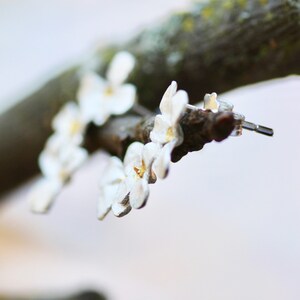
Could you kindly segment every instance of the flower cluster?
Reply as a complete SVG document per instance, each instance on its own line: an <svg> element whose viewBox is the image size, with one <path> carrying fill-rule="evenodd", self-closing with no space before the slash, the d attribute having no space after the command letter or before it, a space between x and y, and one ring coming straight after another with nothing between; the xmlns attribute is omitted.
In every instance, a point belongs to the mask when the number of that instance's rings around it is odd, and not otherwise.
<svg viewBox="0 0 300 300"><path fill-rule="evenodd" d="M87 73L82 77L77 95L78 102L68 102L53 119L52 126L54 132L47 142L39 157L39 164L43 177L38 181L29 194L29 201L34 212L43 213L47 211L62 188L71 178L75 171L84 163L88 156L87 151L82 146L87 127L91 122L100 127L108 120L111 115L122 115L132 108L136 100L136 89L134 85L125 82L135 65L135 58L127 52L119 52L113 59L107 71L106 80L93 72ZM184 138L182 129L179 122L187 107L191 109L197 109L188 104L188 94L182 90L177 90L177 84L174 80L164 93L160 103L160 114L155 116L154 125L150 135L150 142L145 144L138 142L133 142L128 148L123 161L116 157L111 157L108 165L100 181L98 207L98 217L101 221L111 210L118 217L128 214L132 208L139 209L145 205L149 196L149 184L155 183L157 178L164 179L168 174L173 150L182 143ZM218 100L216 93L204 95L204 110L221 111L232 111L233 105Z"/></svg>
<svg viewBox="0 0 300 300"><path fill-rule="evenodd" d="M103 125L111 115L117 115L122 114L129 110L134 104L136 97L136 89L134 85L124 83L130 73L133 69L135 64L135 60L133 56L126 52L119 52L114 57L108 69L105 80L95 73L89 73L84 75L81 81L77 96L78 102L70 102L65 105L55 117L52 122L52 127L54 132L47 141L44 149L39 156L39 166L42 172L43 178L39 180L31 190L28 196L32 211L39 213L46 213L62 188L71 178L74 173L84 162L88 158L88 153L81 145L83 141L86 130L89 123L93 123L97 125Z"/></svg>
<svg viewBox="0 0 300 300"><path fill-rule="evenodd" d="M132 208L138 209L142 207L146 204L149 194L149 184L155 183L157 178L165 178L168 172L171 161L171 154L174 148L182 143L183 139L183 134L180 126L179 121L186 108L188 101L188 96L186 92L182 90L177 91L177 85L174 80L164 94L160 104L160 108L161 114L156 115L153 129L150 134L151 141L145 145L139 142L132 143L128 148L123 161L116 157L111 157L108 167L101 180L100 185L100 194L98 204L98 217L101 221L107 215L110 210L118 217L124 216L130 212Z"/></svg>

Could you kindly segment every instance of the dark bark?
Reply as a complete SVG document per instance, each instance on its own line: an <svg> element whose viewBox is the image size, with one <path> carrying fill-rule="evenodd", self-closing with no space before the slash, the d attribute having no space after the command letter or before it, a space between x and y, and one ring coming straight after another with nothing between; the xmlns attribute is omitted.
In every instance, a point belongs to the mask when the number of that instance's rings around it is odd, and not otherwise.
<svg viewBox="0 0 300 300"><path fill-rule="evenodd" d="M236 122L232 113L223 112L215 113L210 111L196 110L190 110L188 109L181 118L180 123L184 135L184 139L182 144L175 148L172 154L172 161L176 162L189 152L201 150L205 144L214 140L219 142L227 138L234 128ZM127 148L132 142L137 141L147 143L151 141L149 136L154 124L154 116L145 118L132 115L116 118L101 128L91 126L88 131L85 147L91 152L100 148L105 149L113 155L123 158Z"/></svg>

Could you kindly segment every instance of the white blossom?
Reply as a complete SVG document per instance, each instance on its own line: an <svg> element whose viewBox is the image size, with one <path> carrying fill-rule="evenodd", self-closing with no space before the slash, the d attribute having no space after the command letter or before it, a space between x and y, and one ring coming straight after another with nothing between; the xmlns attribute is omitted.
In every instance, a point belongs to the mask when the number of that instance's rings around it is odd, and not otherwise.
<svg viewBox="0 0 300 300"><path fill-rule="evenodd" d="M129 202L132 207L137 209L142 207L145 205L149 195L149 183L154 183L156 180L155 174L152 171L151 167L161 145L154 143L149 143L145 145L139 142L134 142L129 146L125 155L124 162L125 173L126 177L125 182L127 188L129 192Z"/></svg>
<svg viewBox="0 0 300 300"><path fill-rule="evenodd" d="M176 140L174 140L164 145L157 153L157 155L153 163L152 169L158 178L163 179L168 175L169 167L170 169L171 159L171 155L173 150L176 146Z"/></svg>
<svg viewBox="0 0 300 300"><path fill-rule="evenodd" d="M118 157L112 157L101 179L100 188L100 195L98 203L98 219L103 220L110 210L118 217L124 216L130 212L131 208L140 208L144 206L149 196L149 189L148 184L155 182L156 178L151 168L153 162L161 146L152 142L145 145L139 142L133 142L128 148L124 160L124 164Z"/></svg>
<svg viewBox="0 0 300 300"><path fill-rule="evenodd" d="M204 99L204 109L206 110L210 110L214 112L227 111L232 111L233 109L233 105L227 102L221 101L218 98L217 100L217 95L215 92L211 94L205 94Z"/></svg>
<svg viewBox="0 0 300 300"><path fill-rule="evenodd" d="M88 122L93 122L99 126L104 124L111 115L119 115L124 113L132 107L136 98L136 87L133 85L124 83L135 64L135 59L129 52L119 52L113 59L107 71L107 80L104 79L97 74L92 72L85 74L82 79L80 85L77 97L78 97L79 103L84 119Z"/></svg>
<svg viewBox="0 0 300 300"><path fill-rule="evenodd" d="M215 92L211 94L205 94L204 99L204 109L207 110L218 111L219 105L218 101L217 100L217 95Z"/></svg>
<svg viewBox="0 0 300 300"><path fill-rule="evenodd" d="M46 213L52 204L55 198L58 194L60 191L62 187L62 183L60 181L42 178L38 181L35 184L31 189L28 195L28 201L32 211L36 213Z"/></svg>
<svg viewBox="0 0 300 300"><path fill-rule="evenodd" d="M124 167L122 162L119 158L115 157L111 157L109 163L107 167L104 171L100 181L100 193L98 203L98 219L102 221L111 209L116 216L120 217L126 214L131 210L131 206L129 205L127 196L129 192L125 183L126 177Z"/></svg>
<svg viewBox="0 0 300 300"><path fill-rule="evenodd" d="M150 135L152 142L158 143L162 145L175 140L177 145L181 143L183 139L183 134L180 125L178 124L180 119L186 108L188 101L188 96L186 92L182 90L177 91L177 84L174 80L163 95L160 105L161 114L157 115L154 122L154 127Z"/></svg>
<svg viewBox="0 0 300 300"><path fill-rule="evenodd" d="M79 107L76 103L72 102L67 102L60 111L54 118L52 122L52 126L55 131L67 139L72 143L76 145L81 144L83 140L86 127L86 123L83 118Z"/></svg>
<svg viewBox="0 0 300 300"><path fill-rule="evenodd" d="M88 154L86 150L78 146L72 144L62 136L58 134L53 134L48 140L45 148L41 153L39 157L39 165L43 175L47 178L59 181L64 182L68 181L73 173L80 167L87 158Z"/></svg>

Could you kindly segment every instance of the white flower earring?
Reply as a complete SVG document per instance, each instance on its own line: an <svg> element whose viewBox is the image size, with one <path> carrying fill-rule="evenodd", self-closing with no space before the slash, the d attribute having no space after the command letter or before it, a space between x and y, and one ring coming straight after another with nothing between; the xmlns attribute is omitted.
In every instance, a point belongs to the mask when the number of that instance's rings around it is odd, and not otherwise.
<svg viewBox="0 0 300 300"><path fill-rule="evenodd" d="M126 176L123 163L119 158L115 157L111 157L108 164L100 181L98 207L98 219L103 220L106 215L112 210L115 216L119 217L123 216L128 213L132 209L128 202L128 197L129 190L125 184Z"/></svg>
<svg viewBox="0 0 300 300"><path fill-rule="evenodd" d="M101 77L94 73L87 74L82 78L78 94L79 105L73 102L68 102L53 119L52 126L54 133L48 140L44 149L39 156L39 165L44 178L37 182L31 191L28 197L32 210L39 213L45 213L50 207L64 184L68 182L74 173L84 162L88 156L87 151L81 147L88 124L92 122L98 125L103 125L111 115L123 114L133 106L136 96L136 89L133 85L124 83L130 73L134 67L135 61L134 57L128 52L119 52L113 59L107 71L107 80L102 79ZM99 217L103 216L107 213L107 209L111 207L116 215L121 215L128 210L129 206L123 207L122 201L117 201L108 206L107 202L111 188L116 183L116 179L112 182L106 181L107 188L102 189L102 194L104 201L99 207Z"/></svg>
<svg viewBox="0 0 300 300"><path fill-rule="evenodd" d="M83 115L83 118L89 122L92 122L99 126L104 124L111 115L118 115L123 114L133 107L136 97L136 89L134 85L126 83L124 83L130 73L133 69L135 64L135 59L129 52L119 52L113 59L109 67L106 75L107 79L105 80L97 74L92 72L85 74L82 80L79 88L77 98L78 96L79 105Z"/></svg>
<svg viewBox="0 0 300 300"><path fill-rule="evenodd" d="M49 138L39 157L39 164L43 178L36 183L29 194L29 201L33 211L39 213L47 212L64 185L69 182L75 172L87 160L88 152L82 146L87 127L91 123L101 127L113 115L122 115L132 108L136 100L136 86L125 82L135 65L135 58L129 52L118 52L112 60L108 68L105 79L92 72L85 74L81 81L77 95L78 103L68 102L54 118L52 124L54 132ZM122 217L129 213L133 208L138 209L145 205L149 196L149 184L156 182L157 178L164 179L168 174L172 158L172 151L184 142L184 134L179 121L188 109L200 109L189 104L188 93L183 90L177 90L177 83L173 80L162 97L159 107L161 112L155 116L153 128L149 135L150 142L145 144L136 141L129 145L125 154L123 161L116 157L111 157L108 165L100 180L99 191L98 210L97 215L99 220L103 220L111 210L115 216ZM220 112L232 112L235 119L235 127L231 135L240 135L243 128L267 135L273 135L272 129L246 121L244 116L233 112L233 105L218 99L216 93L205 94L203 110L210 110L215 113ZM148 113L144 107L138 107L141 114Z"/></svg>
<svg viewBox="0 0 300 300"><path fill-rule="evenodd" d="M88 154L86 150L78 146L71 144L62 135L55 133L48 140L45 148L41 153L39 157L39 164L43 177L34 185L29 194L28 198L32 211L38 213L46 213L59 193L63 186L65 184L69 181L74 172L84 163L88 156Z"/></svg>
<svg viewBox="0 0 300 300"><path fill-rule="evenodd" d="M158 144L152 143L148 143L145 145L139 142L133 142L128 148L124 158L124 162L114 156L110 160L100 185L100 194L98 204L98 219L102 220L111 209L115 216L121 217L129 213L132 208L138 209L144 206L149 196L149 183L154 183L156 178L151 168L154 160L160 148Z"/></svg>
<svg viewBox="0 0 300 300"><path fill-rule="evenodd" d="M174 140L178 145L182 142L183 136L181 129L179 125L179 120L186 108L188 101L188 96L186 92L182 90L177 91L177 84L174 80L164 94L161 101L159 106L161 113L155 117L154 127L150 134L150 139L154 142L163 145Z"/></svg>
<svg viewBox="0 0 300 300"><path fill-rule="evenodd" d="M180 119L185 111L188 104L188 94L183 90L177 91L177 83L173 81L164 94L159 106L161 114L156 115L153 129L150 134L151 141L158 144L162 148L157 154L157 156L153 163L153 171L161 180L167 176L171 160L171 154L174 148L182 143L183 139L183 133L179 123Z"/></svg>
<svg viewBox="0 0 300 300"><path fill-rule="evenodd" d="M234 113L234 117L236 121L236 125L231 135L234 136L238 136L242 134L242 130L245 129L259 133L264 135L271 136L274 134L273 129L260 125L258 125L254 123L246 121L244 116L241 114L233 112L233 110L234 106L231 104L227 102L221 101L218 99L217 100L217 96L216 92L211 94L206 94L204 97L204 104L203 108L206 110L210 110L214 112L223 112L227 111L232 112Z"/></svg>

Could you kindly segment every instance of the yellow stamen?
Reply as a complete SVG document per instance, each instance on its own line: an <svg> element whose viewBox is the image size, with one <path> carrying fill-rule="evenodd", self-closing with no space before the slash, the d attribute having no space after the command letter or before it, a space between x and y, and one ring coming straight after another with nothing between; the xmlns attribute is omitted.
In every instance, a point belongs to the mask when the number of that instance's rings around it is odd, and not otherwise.
<svg viewBox="0 0 300 300"><path fill-rule="evenodd" d="M72 123L71 121L70 128L70 134L73 135L79 132L80 130L81 125L79 121L75 120Z"/></svg>
<svg viewBox="0 0 300 300"><path fill-rule="evenodd" d="M114 94L114 90L112 86L110 85L109 85L105 88L104 93L104 95L110 97L108 96L112 96Z"/></svg>
<svg viewBox="0 0 300 300"><path fill-rule="evenodd" d="M144 160L142 160L142 165L139 167L134 166L133 168L136 173L138 177L143 178L144 175L146 171L146 166Z"/></svg>
<svg viewBox="0 0 300 300"><path fill-rule="evenodd" d="M166 134L166 138L167 142L169 142L173 140L175 136L174 133L173 128L171 127L169 127Z"/></svg>
<svg viewBox="0 0 300 300"><path fill-rule="evenodd" d="M68 181L69 177L69 176L68 172L64 169L61 169L59 172L59 178L64 182Z"/></svg>

